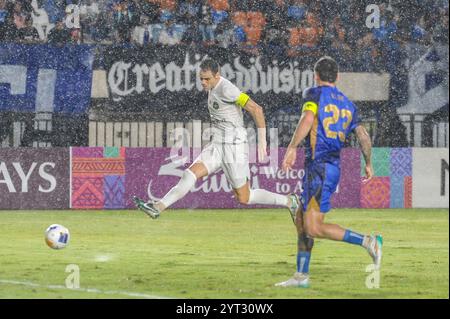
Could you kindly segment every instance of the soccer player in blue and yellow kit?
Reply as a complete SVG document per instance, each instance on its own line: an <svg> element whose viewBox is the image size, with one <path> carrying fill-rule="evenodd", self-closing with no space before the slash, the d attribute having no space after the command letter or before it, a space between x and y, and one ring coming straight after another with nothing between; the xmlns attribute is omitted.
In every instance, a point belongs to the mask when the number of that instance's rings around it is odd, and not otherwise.
<svg viewBox="0 0 450 319"><path fill-rule="evenodd" d="M362 235L335 225L325 223L325 216L331 210L330 200L332 195L336 190L340 177L340 152L349 134L355 132L361 147L366 163L365 170L367 180L373 177L373 171L371 160L371 140L366 130L361 124L356 106L335 86L339 73L337 64L331 57L322 57L314 67L316 86L305 91L303 96L304 100L302 115L295 133L289 146L283 162L283 170L287 171L292 168L296 161L297 147L305 140L306 159L305 164L305 175L303 181L303 191L301 195L302 206L293 217L297 228L298 240L297 271L292 278L276 285L283 287L309 287L309 265L315 238L320 238L346 242L364 247L372 258L376 269L380 267L382 252L382 237Z"/></svg>

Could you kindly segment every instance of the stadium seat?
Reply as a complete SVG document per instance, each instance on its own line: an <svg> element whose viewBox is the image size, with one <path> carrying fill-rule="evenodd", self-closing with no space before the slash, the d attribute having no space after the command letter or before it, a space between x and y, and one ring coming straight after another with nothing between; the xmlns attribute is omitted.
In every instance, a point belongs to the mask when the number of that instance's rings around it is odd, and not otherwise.
<svg viewBox="0 0 450 319"><path fill-rule="evenodd" d="M262 34L262 30L261 28L251 27L245 27L244 29L246 34L247 40L247 45L256 46L257 46L259 42L261 39Z"/></svg>
<svg viewBox="0 0 450 319"><path fill-rule="evenodd" d="M316 47L318 43L319 39L319 30L315 28L309 27L310 28L305 28L301 29L301 37L305 46L310 48L312 47Z"/></svg>
<svg viewBox="0 0 450 319"><path fill-rule="evenodd" d="M300 21L305 18L306 13L306 9L302 6L290 6L288 7L288 11L287 13L288 17L296 21Z"/></svg>
<svg viewBox="0 0 450 319"><path fill-rule="evenodd" d="M159 0L158 2L161 9L163 10L172 11L176 11L177 3L177 1L175 0Z"/></svg>
<svg viewBox="0 0 450 319"><path fill-rule="evenodd" d="M162 9L160 13L160 22L162 22L163 23L173 19L175 16L174 12L169 10L163 9Z"/></svg>
<svg viewBox="0 0 450 319"><path fill-rule="evenodd" d="M300 45L300 32L299 28L290 28L289 31L290 32L289 45L292 48L294 48Z"/></svg>
<svg viewBox="0 0 450 319"><path fill-rule="evenodd" d="M245 27L243 26L247 26L248 22L247 18L247 14L246 12L238 11L233 14L233 23L238 26Z"/></svg>
<svg viewBox="0 0 450 319"><path fill-rule="evenodd" d="M236 26L234 29L234 33L236 41L240 43L242 43L246 42L246 34L242 26Z"/></svg>
<svg viewBox="0 0 450 319"><path fill-rule="evenodd" d="M207 44L213 44L215 40L215 32L214 34L215 26L213 25L201 25L200 24L199 29L202 35L203 42Z"/></svg>
<svg viewBox="0 0 450 319"><path fill-rule="evenodd" d="M227 19L229 15L227 11L220 11L212 10L212 20L213 24L218 24Z"/></svg>
<svg viewBox="0 0 450 319"><path fill-rule="evenodd" d="M247 18L250 23L251 26L255 28L264 28L265 24L266 24L266 20L263 13L261 12L247 12Z"/></svg>
<svg viewBox="0 0 450 319"><path fill-rule="evenodd" d="M210 0L208 1L212 9L216 11L227 11L231 8L230 7L228 0Z"/></svg>
<svg viewBox="0 0 450 319"><path fill-rule="evenodd" d="M151 41L155 44L159 42L160 35L163 29L163 25L161 24L153 24L149 26L149 28L151 36Z"/></svg>

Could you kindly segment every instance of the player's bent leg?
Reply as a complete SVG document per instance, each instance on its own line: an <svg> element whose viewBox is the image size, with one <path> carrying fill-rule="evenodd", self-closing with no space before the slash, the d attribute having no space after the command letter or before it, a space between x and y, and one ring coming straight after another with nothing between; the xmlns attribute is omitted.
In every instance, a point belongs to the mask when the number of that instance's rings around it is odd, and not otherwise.
<svg viewBox="0 0 450 319"><path fill-rule="evenodd" d="M294 215L299 205L299 201L293 196L282 195L274 193L261 189L251 189L248 181L249 181L250 174L248 156L248 151L245 146L245 144L239 144L235 145L223 145L222 154L222 168L227 179L233 188L238 202L245 205L253 205L255 204L277 206L284 206L291 210L291 215Z"/></svg>
<svg viewBox="0 0 450 319"><path fill-rule="evenodd" d="M346 230L338 225L330 224L326 224L324 223L326 213L321 212L319 203L314 196L310 201L308 205L307 212L304 218L304 224L306 233L312 238L317 238L328 239L336 241L342 241Z"/></svg>
<svg viewBox="0 0 450 319"><path fill-rule="evenodd" d="M188 169L184 171L183 175L177 185L170 190L164 197L161 201L156 203L151 201L147 203L135 196L133 200L138 208L149 216L153 219L157 219L163 211L185 196L195 185L197 179L201 178L208 175L208 170L206 166L201 162L196 162Z"/></svg>
<svg viewBox="0 0 450 319"><path fill-rule="evenodd" d="M250 185L248 181L245 185L239 188L235 189L234 190L236 200L241 204L245 205L249 205L250 203Z"/></svg>
<svg viewBox="0 0 450 319"><path fill-rule="evenodd" d="M196 176L197 180L209 175L209 171L208 170L207 165L200 161L193 163L189 168L189 170Z"/></svg>
<svg viewBox="0 0 450 319"><path fill-rule="evenodd" d="M333 224L327 224L324 222L325 218L325 213L320 212L319 206L314 204L315 200L313 198L312 203L308 208L308 211L304 219L304 224L307 235L312 238L320 238L344 242L355 245L361 246L366 249L373 260L373 261L378 270L381 264L383 239L382 239L381 235L371 236L363 235L341 227L341 226Z"/></svg>
<svg viewBox="0 0 450 319"><path fill-rule="evenodd" d="M305 219L305 223L306 233L312 238L316 238L327 239L337 241L341 241L346 231L338 225L329 224L325 224L324 221L325 214L314 210L308 210L307 216Z"/></svg>
<svg viewBox="0 0 450 319"><path fill-rule="evenodd" d="M203 178L209 174L207 167L203 162L196 162L188 169L184 171L183 175L177 185L170 190L161 200L161 201L155 204L156 208L162 212L163 211L174 204L176 202L186 196L189 191L193 189L197 180Z"/></svg>
<svg viewBox="0 0 450 319"><path fill-rule="evenodd" d="M249 181L243 186L234 190L235 195L237 200L240 204L247 205L256 205L254 204L277 206L282 206L287 207L289 211L294 224L295 224L296 213L299 209L301 205L299 198L295 194L291 194L287 196L274 193L265 190L259 189L254 190L250 188Z"/></svg>
<svg viewBox="0 0 450 319"><path fill-rule="evenodd" d="M255 189L257 190L250 189L250 185L248 182L246 185L240 188L234 190L236 195L236 199L242 204L249 205L256 205L254 204L281 206L288 207L289 203L289 200L288 196L274 193L261 189Z"/></svg>

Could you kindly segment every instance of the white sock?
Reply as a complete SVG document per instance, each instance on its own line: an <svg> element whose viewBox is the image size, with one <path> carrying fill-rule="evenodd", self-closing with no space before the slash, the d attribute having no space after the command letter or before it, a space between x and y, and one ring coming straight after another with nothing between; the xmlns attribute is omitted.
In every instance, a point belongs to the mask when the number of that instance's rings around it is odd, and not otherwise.
<svg viewBox="0 0 450 319"><path fill-rule="evenodd" d="M197 179L194 173L188 169L184 171L184 173L177 185L170 190L160 202L167 208L174 204L176 202L184 197L195 185Z"/></svg>
<svg viewBox="0 0 450 319"><path fill-rule="evenodd" d="M370 242L371 239L370 236L366 236L366 234L364 237L362 246L366 249L368 249Z"/></svg>
<svg viewBox="0 0 450 319"><path fill-rule="evenodd" d="M255 204L270 205L283 206L287 207L288 205L288 198L286 195L282 195L270 192L265 190L259 189L255 190L250 190L249 204L251 205Z"/></svg>

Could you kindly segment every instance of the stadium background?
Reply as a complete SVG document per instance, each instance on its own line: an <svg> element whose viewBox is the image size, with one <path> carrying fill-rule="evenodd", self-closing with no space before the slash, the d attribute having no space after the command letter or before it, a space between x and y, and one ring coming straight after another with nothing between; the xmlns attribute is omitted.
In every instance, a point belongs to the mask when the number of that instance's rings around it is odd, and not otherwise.
<svg viewBox="0 0 450 319"><path fill-rule="evenodd" d="M374 156L376 177L369 185L361 184L355 175L342 183L340 188L354 194L354 198L339 201L336 207L391 208L428 207L413 197L429 198L431 207L441 207L441 197L447 198L448 157L439 150L448 147L448 3L444 1L371 2L365 1L233 1L229 0L189 1L12 1L0 0L0 107L3 185L8 187L0 207L19 208L31 199L32 208L119 208L132 207L126 197L132 192L150 195L149 183L156 176L150 176L137 185L127 185L127 180L135 180L130 158L134 147L167 148L177 146L200 148L209 142L209 116L205 106L207 93L202 92L197 73L199 64L208 56L218 60L222 66L222 74L252 96L264 108L269 128L277 129L268 139L273 149L287 146L298 121L302 91L313 84L313 64L320 55L328 54L336 58L341 67L339 86L357 105L375 146ZM41 192L38 183L33 191L10 195L21 180L20 172L12 168L14 162L22 162L23 167L39 163L40 150L10 150L17 147L89 147L94 149L78 152L76 148L58 151L61 157L54 159L52 172L64 188L53 204L54 192ZM436 172L430 185L442 185L419 191L429 171L419 175L421 155L418 147L435 147L429 161ZM169 156L163 149L146 157L161 158L147 163L147 169L158 176ZM267 187L285 193L295 190L276 177L269 180ZM189 198L184 205L209 208L207 197L199 203ZM213 198L216 207L237 207L224 198ZM255 143L254 123L247 120L251 146ZM264 178L255 162L252 167L253 177ZM42 204L32 196L48 195ZM356 147L356 140L351 136L346 145ZM360 163L360 154L355 153L350 160ZM37 162L25 163L23 158L35 158ZM40 174L29 169L30 176L39 178ZM168 190L169 185L158 185L157 190ZM178 170L190 162L192 158L179 165ZM169 174L179 174L173 166Z"/></svg>
<svg viewBox="0 0 450 319"><path fill-rule="evenodd" d="M302 91L312 84L312 66L319 56L327 53L337 59L342 71L348 73L343 90L356 101L377 147L448 147L448 0L423 1L334 1L282 0L278 1L191 0L187 1L163 0L135 1L109 0L71 1L55 0L0 0L1 81L0 88L0 138L2 147L37 146L172 146L171 130L174 126L190 128L194 120L202 121L202 130L209 125L204 103L206 95L195 86L195 68L206 55L216 58L225 66L225 75L249 93L264 107L270 127L278 127L280 146L286 146L297 121ZM145 125L146 136L139 136ZM77 26L76 13L80 19Z"/></svg>

